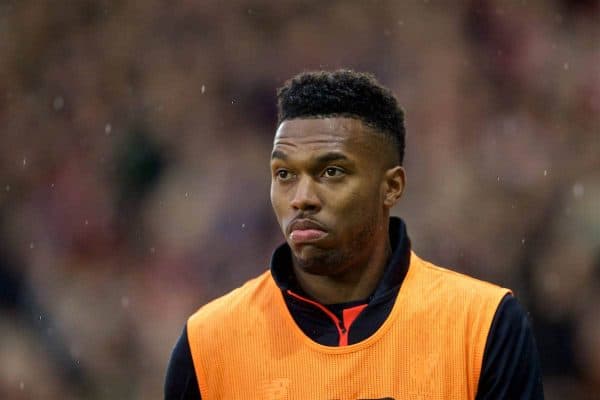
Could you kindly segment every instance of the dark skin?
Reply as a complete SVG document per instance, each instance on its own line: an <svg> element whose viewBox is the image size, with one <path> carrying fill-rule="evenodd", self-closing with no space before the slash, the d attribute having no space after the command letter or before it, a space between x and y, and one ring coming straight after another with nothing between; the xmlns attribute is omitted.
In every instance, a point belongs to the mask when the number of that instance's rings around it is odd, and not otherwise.
<svg viewBox="0 0 600 400"><path fill-rule="evenodd" d="M405 172L399 164L395 148L390 139L368 126L359 119L331 117L325 118L286 120L280 124L275 136L271 162L272 181L271 186L271 200L276 216L292 252L294 271L298 282L305 292L323 304L333 304L365 299L373 292L382 275L391 251L388 230L390 209L399 201L405 186Z"/></svg>

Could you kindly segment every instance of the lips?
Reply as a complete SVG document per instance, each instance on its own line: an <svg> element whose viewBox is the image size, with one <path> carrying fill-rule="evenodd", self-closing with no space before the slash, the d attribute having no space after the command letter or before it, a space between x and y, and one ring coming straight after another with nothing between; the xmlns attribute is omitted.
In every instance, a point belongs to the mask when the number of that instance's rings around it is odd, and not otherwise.
<svg viewBox="0 0 600 400"><path fill-rule="evenodd" d="M327 231L318 223L314 221L305 219L299 219L293 221L289 226L288 230L289 234L288 236L292 243L298 245L317 241L327 235Z"/></svg>

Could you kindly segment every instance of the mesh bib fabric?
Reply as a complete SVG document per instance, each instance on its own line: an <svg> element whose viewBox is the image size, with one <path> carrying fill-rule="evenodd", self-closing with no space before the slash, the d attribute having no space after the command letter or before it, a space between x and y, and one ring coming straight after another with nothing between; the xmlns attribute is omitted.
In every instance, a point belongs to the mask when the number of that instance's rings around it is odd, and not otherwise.
<svg viewBox="0 0 600 400"><path fill-rule="evenodd" d="M487 336L497 307L509 290L435 266L422 260L412 253L409 269L390 315L376 333L362 342L342 347L323 346L311 340L298 328L288 311L280 289L276 285L268 271L228 294L202 307L188 321L188 338L201 394L203 400L228 399L300 400L415 399L475 399Z"/></svg>

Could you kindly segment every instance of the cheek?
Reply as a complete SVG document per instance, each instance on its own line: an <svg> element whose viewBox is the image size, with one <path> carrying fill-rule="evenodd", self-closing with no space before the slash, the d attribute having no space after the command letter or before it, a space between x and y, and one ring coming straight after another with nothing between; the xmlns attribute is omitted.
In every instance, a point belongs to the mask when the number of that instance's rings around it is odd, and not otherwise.
<svg viewBox="0 0 600 400"><path fill-rule="evenodd" d="M348 192L342 197L338 198L334 205L339 222L348 229L355 231L354 226L358 229L373 218L376 212L378 206L376 194L367 190L362 189Z"/></svg>
<svg viewBox="0 0 600 400"><path fill-rule="evenodd" d="M272 183L270 193L270 197L271 205L276 216L279 221L281 217L281 214L282 194L275 188L273 184Z"/></svg>
<svg viewBox="0 0 600 400"><path fill-rule="evenodd" d="M380 223L380 219L383 214L383 210L381 194L378 186L372 185L369 187L362 187L358 190L353 191L349 194L348 199L343 206L341 218L348 231L352 232L356 235L363 234L365 229L372 230L374 226Z"/></svg>
<svg viewBox="0 0 600 400"><path fill-rule="evenodd" d="M281 186L271 184L270 197L271 204L275 217L280 228L284 235L286 226L290 221L293 216L294 212L290 205L289 191L284 190Z"/></svg>
<svg viewBox="0 0 600 400"><path fill-rule="evenodd" d="M336 203L339 208L351 214L362 214L366 211L380 206L381 201L380 196L380 189L378 185L371 184L367 185L362 182L356 182L358 183L336 193L337 196Z"/></svg>

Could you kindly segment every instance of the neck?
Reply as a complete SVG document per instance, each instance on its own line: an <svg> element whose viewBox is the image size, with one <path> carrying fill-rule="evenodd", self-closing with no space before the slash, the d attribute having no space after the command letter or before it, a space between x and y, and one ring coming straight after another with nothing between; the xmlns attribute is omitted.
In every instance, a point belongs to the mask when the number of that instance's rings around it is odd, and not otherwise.
<svg viewBox="0 0 600 400"><path fill-rule="evenodd" d="M308 273L300 268L294 266L294 270L298 284L307 294L318 301L323 304L333 304L342 303L366 299L372 294L382 277L388 260L391 254L391 245L386 231L385 240L379 240L380 244L366 257L361 257L359 261L343 269L343 271L334 275L316 275Z"/></svg>

